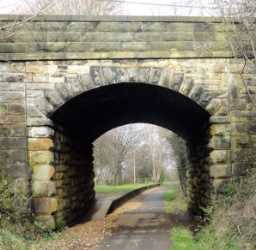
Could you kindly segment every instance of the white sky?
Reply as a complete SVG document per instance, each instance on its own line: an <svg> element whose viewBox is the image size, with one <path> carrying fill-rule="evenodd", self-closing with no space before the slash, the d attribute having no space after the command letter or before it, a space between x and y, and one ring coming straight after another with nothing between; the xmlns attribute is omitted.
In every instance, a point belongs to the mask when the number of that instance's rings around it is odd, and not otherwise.
<svg viewBox="0 0 256 250"><path fill-rule="evenodd" d="M126 15L144 15L175 16L173 15L180 16L212 16L216 15L216 11L213 9L211 9L213 0L179 0L181 1L175 0L125 0L126 3L123 4L123 10L121 14ZM0 0L0 14L13 14L13 10L17 7L23 2L25 1L29 2L34 0ZM168 6L168 4L171 5L178 5L178 7ZM154 5L150 5L150 3L154 3L160 6ZM195 6L193 7L183 7L183 5L188 6ZM142 4L134 4L134 2L140 3Z"/></svg>

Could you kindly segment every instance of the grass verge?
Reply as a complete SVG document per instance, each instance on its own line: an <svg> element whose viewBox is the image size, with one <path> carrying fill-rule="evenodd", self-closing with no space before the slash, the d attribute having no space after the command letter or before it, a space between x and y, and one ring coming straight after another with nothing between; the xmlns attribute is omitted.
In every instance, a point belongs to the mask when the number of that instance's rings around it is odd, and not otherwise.
<svg viewBox="0 0 256 250"><path fill-rule="evenodd" d="M170 237L172 244L172 250L196 250L256 250L256 196L255 192L256 188L256 170L252 170L247 176L231 183L230 182L222 187L222 191L214 201L209 213L210 219L211 217L210 223L200 228L195 236L188 228L178 226L172 227ZM182 208L184 200L177 189L175 196L168 191L165 195L165 207L167 212L173 212L175 207Z"/></svg>
<svg viewBox="0 0 256 250"><path fill-rule="evenodd" d="M169 189L164 194L165 211L168 213L183 212L185 212L187 209L187 204L186 200L181 191L179 186L177 185L165 185L165 187Z"/></svg>

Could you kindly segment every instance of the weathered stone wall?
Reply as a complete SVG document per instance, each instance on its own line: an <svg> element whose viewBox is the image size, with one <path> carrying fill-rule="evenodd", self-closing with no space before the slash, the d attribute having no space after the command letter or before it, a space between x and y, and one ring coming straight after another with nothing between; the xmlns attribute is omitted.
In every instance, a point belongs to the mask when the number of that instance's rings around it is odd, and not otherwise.
<svg viewBox="0 0 256 250"><path fill-rule="evenodd" d="M68 100L87 90L104 85L115 83L115 71L123 72L122 76L126 81L135 82L147 82L175 90L189 97L206 109L212 114L208 147L209 157L203 157L202 162L207 162L212 180L216 189L225 181L237 173L237 165L240 165L239 169L245 169L247 162L241 156L237 157L237 149L246 155L253 147L254 132L253 125L248 125L248 119L243 118L242 115L253 115L247 111L252 108L244 91L238 79L242 62L229 59L171 59L169 60L149 60L99 61L95 60L85 61L60 61L1 63L1 116L3 117L1 126L2 146L1 155L7 155L0 158L3 163L0 167L15 178L20 174L31 187L31 191L33 198L33 210L36 214L38 219L53 227L55 220L59 225L61 221L70 222L74 219L71 211L82 211L75 204L79 204L86 210L86 204L82 205L82 197L87 204L93 197L92 186L92 161L90 153L84 148L85 158L77 163L71 163L70 158L74 160L77 156L81 157L83 154L75 153L75 148L64 144L74 145L70 141L59 133L45 111L52 112ZM191 193L191 200L199 200L195 196L205 193L201 182L208 182L209 178L203 178L204 172L198 170L199 162L196 157L194 187ZM239 91L239 97L230 90L230 82L240 86ZM237 133L237 128L245 130L241 137L241 132L231 140L231 135ZM65 90L66 99L60 98L60 90ZM253 79L252 71L246 78ZM235 140L243 140L238 145ZM147 74L152 79L146 78ZM247 126L244 125L247 120Z"/></svg>
<svg viewBox="0 0 256 250"><path fill-rule="evenodd" d="M26 195L28 198L28 203L30 203L30 182L31 170L27 163L28 161L27 148L26 111L26 87L24 83L27 77L24 72L25 64L9 64L5 63L0 65L0 176L8 179L12 183L10 188L14 188L15 190L19 190L20 195Z"/></svg>
<svg viewBox="0 0 256 250"><path fill-rule="evenodd" d="M142 59L149 58L207 58L212 57L225 58L232 57L232 51L225 37L230 37L231 33L233 27L228 27L221 18L208 18L143 17L114 17L54 16L39 17L35 18L29 22L25 22L26 17L8 16L0 16L0 27L4 27L0 31L0 60L6 61L11 60L40 60L109 59L138 58Z"/></svg>
<svg viewBox="0 0 256 250"><path fill-rule="evenodd" d="M251 64L242 64L246 67L244 67L243 74L231 75L229 79L229 89L228 93L229 99L229 106L231 126L231 151L230 160L232 164L232 170L235 175L238 176L246 174L250 168L255 168L256 153L256 149L255 145L256 139L255 135L256 131L255 121L256 101L255 103L256 98L255 71L256 73L255 65Z"/></svg>

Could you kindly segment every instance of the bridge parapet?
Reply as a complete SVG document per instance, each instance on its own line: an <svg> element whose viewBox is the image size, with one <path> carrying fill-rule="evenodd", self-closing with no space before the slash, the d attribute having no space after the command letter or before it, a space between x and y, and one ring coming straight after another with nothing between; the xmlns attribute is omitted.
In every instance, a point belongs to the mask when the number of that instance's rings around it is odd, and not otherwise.
<svg viewBox="0 0 256 250"><path fill-rule="evenodd" d="M23 16L0 16L0 25L1 29L0 38L0 60L4 61L31 60L68 60L91 59L106 59L171 58L230 58L233 56L226 38L230 37L229 30L221 18L194 18L182 17L178 18L170 17L101 17L61 16L50 16L38 17L26 22L29 17Z"/></svg>

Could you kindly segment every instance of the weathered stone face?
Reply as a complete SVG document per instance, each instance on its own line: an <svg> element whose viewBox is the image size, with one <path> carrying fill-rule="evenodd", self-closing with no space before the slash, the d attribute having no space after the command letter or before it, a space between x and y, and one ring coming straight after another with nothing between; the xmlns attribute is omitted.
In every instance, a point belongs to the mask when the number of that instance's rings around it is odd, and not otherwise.
<svg viewBox="0 0 256 250"><path fill-rule="evenodd" d="M255 126L255 107L251 104L240 74L243 64L243 60L232 58L222 31L227 28L220 20L196 20L192 19L188 22L178 18L149 19L137 18L126 21L105 19L96 21L77 16L78 20L67 21L53 20L48 23L39 19L29 23L11 37L1 36L0 55L0 140L0 171L9 178L18 179L27 184L33 196L33 211L36 215L36 221L50 228L54 228L58 223L74 221L81 212L87 210L94 200L93 182L92 145L85 140L83 144L71 136L71 131L54 123L51 119L52 115L71 100L75 100L79 95L108 86L128 83L154 85L184 95L210 114L210 124L201 124L198 138L189 142L190 159L192 167L190 175L191 180L190 197L193 210L206 205L211 183L217 190L223 182L245 173L255 160L256 131ZM255 68L248 66L244 79L247 83L253 97L256 90L254 82ZM90 116L87 123L96 130L97 124L90 124ZM0 17L0 22L9 21L7 17ZM181 130L190 124L180 124ZM179 113L180 117L190 115L187 113ZM43 44L47 36L47 44Z"/></svg>

